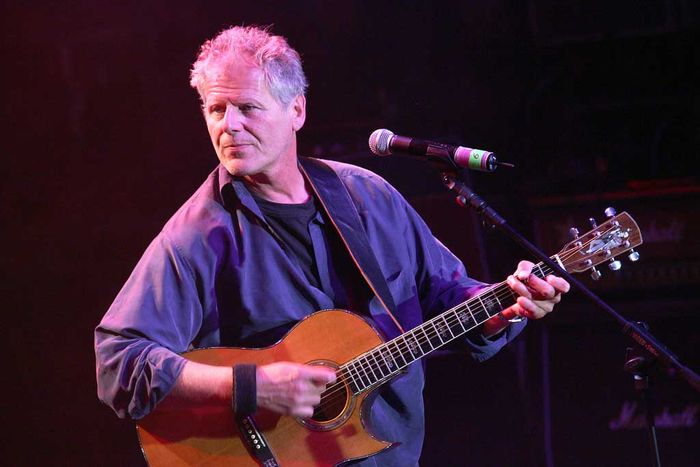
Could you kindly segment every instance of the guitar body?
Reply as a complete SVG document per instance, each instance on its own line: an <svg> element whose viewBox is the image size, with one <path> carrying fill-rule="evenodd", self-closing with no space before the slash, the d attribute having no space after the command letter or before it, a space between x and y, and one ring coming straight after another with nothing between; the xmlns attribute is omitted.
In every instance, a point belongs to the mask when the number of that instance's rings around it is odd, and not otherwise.
<svg viewBox="0 0 700 467"><path fill-rule="evenodd" d="M345 460L365 457L390 447L391 443L375 439L365 430L362 405L369 392L354 396L347 386L342 384L336 404L325 413L306 421L260 409L254 416L258 429L262 432L280 466L333 466ZM209 409L161 411L157 410L138 422L138 433L144 454L150 466L220 465L253 466L259 465L241 438L231 410ZM300 322L279 342L271 347L260 349L216 348L195 350L182 355L189 360L205 364L231 367L237 363L251 363L262 365L280 361L325 365L336 367L381 344L384 340L363 318L342 310L329 310L315 313Z"/></svg>

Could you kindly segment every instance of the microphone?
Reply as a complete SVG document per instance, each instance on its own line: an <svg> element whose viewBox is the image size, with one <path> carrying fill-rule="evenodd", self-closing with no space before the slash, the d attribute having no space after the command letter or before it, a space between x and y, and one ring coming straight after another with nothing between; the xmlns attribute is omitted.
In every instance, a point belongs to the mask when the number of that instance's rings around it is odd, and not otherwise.
<svg viewBox="0 0 700 467"><path fill-rule="evenodd" d="M460 146L454 146L397 135L386 129L377 129L370 135L369 142L370 149L375 155L384 156L399 153L436 159L442 162L447 162L454 166L487 172L493 172L499 166L515 167L513 164L499 162L492 152Z"/></svg>

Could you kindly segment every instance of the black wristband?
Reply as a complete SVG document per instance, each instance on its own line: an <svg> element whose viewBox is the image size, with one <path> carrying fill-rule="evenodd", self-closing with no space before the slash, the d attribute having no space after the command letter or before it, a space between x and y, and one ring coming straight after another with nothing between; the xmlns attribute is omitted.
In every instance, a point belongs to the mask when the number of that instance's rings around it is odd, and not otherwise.
<svg viewBox="0 0 700 467"><path fill-rule="evenodd" d="M233 384L232 407L234 412L237 417L246 417L253 414L257 408L256 366L255 364L238 364L233 366Z"/></svg>

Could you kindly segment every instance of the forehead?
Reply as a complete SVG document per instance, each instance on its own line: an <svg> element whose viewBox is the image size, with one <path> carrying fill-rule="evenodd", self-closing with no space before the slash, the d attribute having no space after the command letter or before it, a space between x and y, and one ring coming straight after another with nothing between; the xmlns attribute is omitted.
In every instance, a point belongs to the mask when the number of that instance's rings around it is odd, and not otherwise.
<svg viewBox="0 0 700 467"><path fill-rule="evenodd" d="M246 61L239 61L232 63L219 65L211 69L207 75L207 79L204 88L204 95L206 101L217 98L225 97L229 98L238 97L248 97L260 99L271 99L273 98L268 87L263 70L259 67Z"/></svg>

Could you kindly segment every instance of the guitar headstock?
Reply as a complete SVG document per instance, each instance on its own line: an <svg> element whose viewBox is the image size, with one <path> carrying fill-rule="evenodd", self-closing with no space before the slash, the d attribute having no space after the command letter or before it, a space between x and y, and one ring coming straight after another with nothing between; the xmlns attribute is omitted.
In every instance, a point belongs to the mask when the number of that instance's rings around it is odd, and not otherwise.
<svg viewBox="0 0 700 467"><path fill-rule="evenodd" d="M608 261L608 267L612 270L619 270L622 264L615 257L623 253L632 250L628 256L631 262L639 260L639 254L633 249L642 243L642 237L640 229L632 217L625 212L618 214L611 207L605 210L609 219L601 225L596 225L594 220L590 219L594 228L579 237L577 229L571 229L576 238L570 242L558 253L558 257L565 269L572 273L583 272L589 269L593 269L592 276L596 281L601 275L595 266Z"/></svg>

